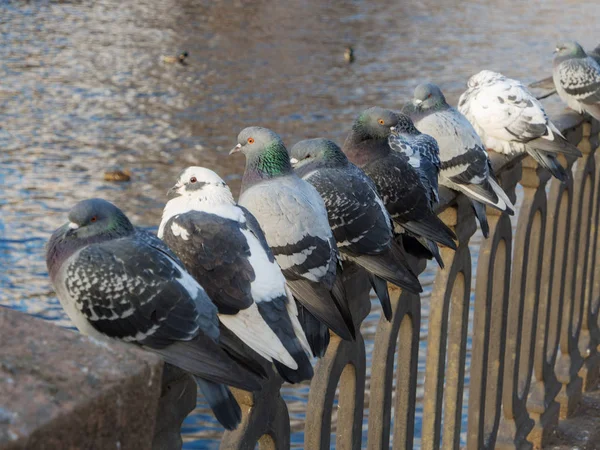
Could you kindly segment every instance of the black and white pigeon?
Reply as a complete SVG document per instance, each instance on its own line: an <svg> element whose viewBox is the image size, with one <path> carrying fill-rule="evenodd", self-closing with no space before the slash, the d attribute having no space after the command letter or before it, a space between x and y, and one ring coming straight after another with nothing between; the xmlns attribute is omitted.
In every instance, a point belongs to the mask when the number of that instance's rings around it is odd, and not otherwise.
<svg viewBox="0 0 600 450"><path fill-rule="evenodd" d="M273 361L285 381L295 383L312 378L313 372L307 353L311 351L298 319L298 311L292 297L288 298L284 276L276 262L257 221L247 209L236 205L228 185L214 172L204 167L189 167L181 173L176 184L169 192L169 200L164 209L158 235L182 261L189 272L203 286L218 309L220 321L247 345L268 361Z"/></svg>
<svg viewBox="0 0 600 450"><path fill-rule="evenodd" d="M460 96L458 109L467 118L481 138L487 148L508 155L527 153L559 180L564 181L568 178L568 173L560 164L556 158L558 154L563 154L578 157L582 155L576 147L569 143L549 119L540 102L527 89L521 82L506 77L499 73L484 70L468 79L468 89Z"/></svg>
<svg viewBox="0 0 600 450"><path fill-rule="evenodd" d="M600 63L588 55L577 42L566 42L557 46L553 64L553 79L557 93L564 102L572 109L581 114L585 112L600 122Z"/></svg>
<svg viewBox="0 0 600 450"><path fill-rule="evenodd" d="M428 147L411 146L399 132L412 123L408 117L379 107L373 107L364 111L357 117L343 146L343 151L351 162L362 168L375 183L377 190L394 222L399 226L399 230L417 238L426 245L441 266L443 265L436 242L456 250L455 233L441 221L433 209L438 199L437 182L439 167L439 158L435 153L435 149Z"/></svg>
<svg viewBox="0 0 600 450"><path fill-rule="evenodd" d="M161 355L165 361L195 375L200 388L221 424L228 429L234 429L241 421L241 412L238 404L225 384L252 391L260 389L260 383L254 374L232 360L221 347L217 309L202 288L184 268L182 264L163 242L153 235L134 227L124 214L114 205L102 199L91 199L77 203L69 213L69 222L54 232L48 244L46 260L51 282L66 313L81 332L99 340L119 340L133 344Z"/></svg>
<svg viewBox="0 0 600 450"><path fill-rule="evenodd" d="M237 145L230 153L242 152L246 157L246 165L243 177L239 204L249 210L258 221L293 294L300 304L301 320L314 356L323 356L329 341L329 332L323 324L345 340L355 339L355 329L340 279L336 280L339 267L339 256L335 240L329 225L325 204L314 187L300 178L293 172L287 150L279 136L271 130L260 127L249 127L239 132Z"/></svg>
<svg viewBox="0 0 600 450"><path fill-rule="evenodd" d="M403 112L410 116L418 130L434 138L438 144L441 163L439 178L440 184L450 189L463 193L470 198L484 236L488 237L489 229L484 205L488 205L512 215L514 211L514 206L495 178L484 144L470 122L457 110L449 105L439 87L430 83L417 85L412 101L403 108Z"/></svg>
<svg viewBox="0 0 600 450"><path fill-rule="evenodd" d="M386 281L392 283L410 292L417 294L423 291L417 277L410 268L401 250L394 241L392 221L371 179L359 168L350 162L338 146L330 140L318 138L300 141L290 149L290 161L294 168L295 173L315 187L325 202L330 225L337 243L342 259L352 261L367 270L372 285L381 303L386 319L391 320L392 310Z"/></svg>

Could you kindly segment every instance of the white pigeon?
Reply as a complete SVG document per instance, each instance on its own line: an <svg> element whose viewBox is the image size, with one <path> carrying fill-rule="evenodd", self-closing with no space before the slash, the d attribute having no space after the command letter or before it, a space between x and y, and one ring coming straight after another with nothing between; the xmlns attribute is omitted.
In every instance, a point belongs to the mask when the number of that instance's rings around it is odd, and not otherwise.
<svg viewBox="0 0 600 450"><path fill-rule="evenodd" d="M281 374L286 380L295 383L312 377L313 371L307 355L310 349L305 335L298 320L298 312L294 301L287 291L284 277L255 218L244 208L236 204L226 183L213 171L200 167L189 167L181 173L176 184L169 192L170 199L164 209L158 235L182 261L189 272L202 284L219 311L219 320L243 342L268 361L273 361Z"/></svg>
<svg viewBox="0 0 600 450"><path fill-rule="evenodd" d="M527 153L559 180L565 181L569 175L556 159L557 153L579 157L581 153L576 147L569 143L549 119L541 104L527 89L521 82L506 77L499 73L484 70L468 79L468 89L460 96L458 109L468 119L482 139L487 148L508 155Z"/></svg>

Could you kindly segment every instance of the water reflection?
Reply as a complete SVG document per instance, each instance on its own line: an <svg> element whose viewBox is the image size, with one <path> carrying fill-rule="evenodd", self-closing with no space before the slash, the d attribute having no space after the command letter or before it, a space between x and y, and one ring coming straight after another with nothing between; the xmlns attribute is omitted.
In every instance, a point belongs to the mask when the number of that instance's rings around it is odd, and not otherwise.
<svg viewBox="0 0 600 450"><path fill-rule="evenodd" d="M120 205L138 226L156 227L165 199L165 192L182 168L191 164L207 165L221 174L237 192L244 158L227 156L239 130L253 123L275 128L289 145L303 138L322 136L341 141L357 112L370 105L399 106L420 80L435 80L455 101L469 76L484 67L501 71L529 82L548 75L554 42L571 35L589 49L597 44L600 10L594 2L473 2L418 0L372 2L344 0L338 2L300 1L137 1L0 2L0 283L0 303L68 325L49 285L43 260L43 246L51 231L64 222L66 210L78 200L99 195ZM185 422L186 448L216 448L220 431L206 409L201 408ZM284 389L292 414L294 447L302 447L302 422L308 391L305 386ZM133 175L131 183L117 184L103 181L103 170L115 167L131 169ZM190 53L187 66L161 63L160 56L186 50ZM379 313L377 303L363 328L369 350ZM342 53L348 44L355 48L356 63L347 65ZM427 327L426 312L422 330L422 357ZM431 271L423 279L432 282ZM215 440L197 442L206 436Z"/></svg>

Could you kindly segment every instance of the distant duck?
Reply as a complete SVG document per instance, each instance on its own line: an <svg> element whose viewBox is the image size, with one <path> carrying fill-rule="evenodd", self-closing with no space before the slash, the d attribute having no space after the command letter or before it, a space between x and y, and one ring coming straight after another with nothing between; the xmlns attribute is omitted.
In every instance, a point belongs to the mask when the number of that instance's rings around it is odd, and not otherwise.
<svg viewBox="0 0 600 450"><path fill-rule="evenodd" d="M345 49L344 53L344 57L345 61L349 64L353 63L355 60L354 51L352 46L347 46Z"/></svg>
<svg viewBox="0 0 600 450"><path fill-rule="evenodd" d="M168 56L163 55L161 56L161 60L165 63L171 64L176 63L185 64L187 57L188 59L189 53L185 51L176 56L172 55L166 55Z"/></svg>

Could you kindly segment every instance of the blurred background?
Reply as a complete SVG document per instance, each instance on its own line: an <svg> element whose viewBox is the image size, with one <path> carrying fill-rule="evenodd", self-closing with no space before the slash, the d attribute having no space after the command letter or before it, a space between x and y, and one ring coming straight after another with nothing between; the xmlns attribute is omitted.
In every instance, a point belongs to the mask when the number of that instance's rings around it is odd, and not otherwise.
<svg viewBox="0 0 600 450"><path fill-rule="evenodd" d="M301 139L322 136L342 142L356 114L373 104L396 109L409 99L418 82L435 81L454 105L470 76L482 69L493 69L528 83L551 75L552 53L558 40L575 39L588 49L600 44L600 9L596 1L550 0L526 2L519 0L479 2L472 0L334 1L173 1L0 1L0 303L70 327L48 282L44 258L44 245L51 232L65 221L68 209L79 200L101 196L119 205L136 225L156 229L168 190L182 169L190 165L205 165L222 175L237 196L244 160L241 155L227 156L241 128L255 124L275 129L289 146ZM220 428L200 397L197 410L187 419L183 431L187 449L218 448ZM309 386L284 387L292 421L292 447L303 448L303 422ZM369 357L380 311L377 301L363 327ZM421 277L425 286L422 343L426 340L428 293L435 272L429 270ZM104 172L117 169L131 171L131 182L117 183L104 180ZM187 65L165 63L160 55L175 55L188 51ZM353 46L356 61L349 65L344 58L344 48ZM416 444L420 439L420 411L416 411ZM421 345L421 369L424 363L425 346ZM479 233L471 243L477 248Z"/></svg>

